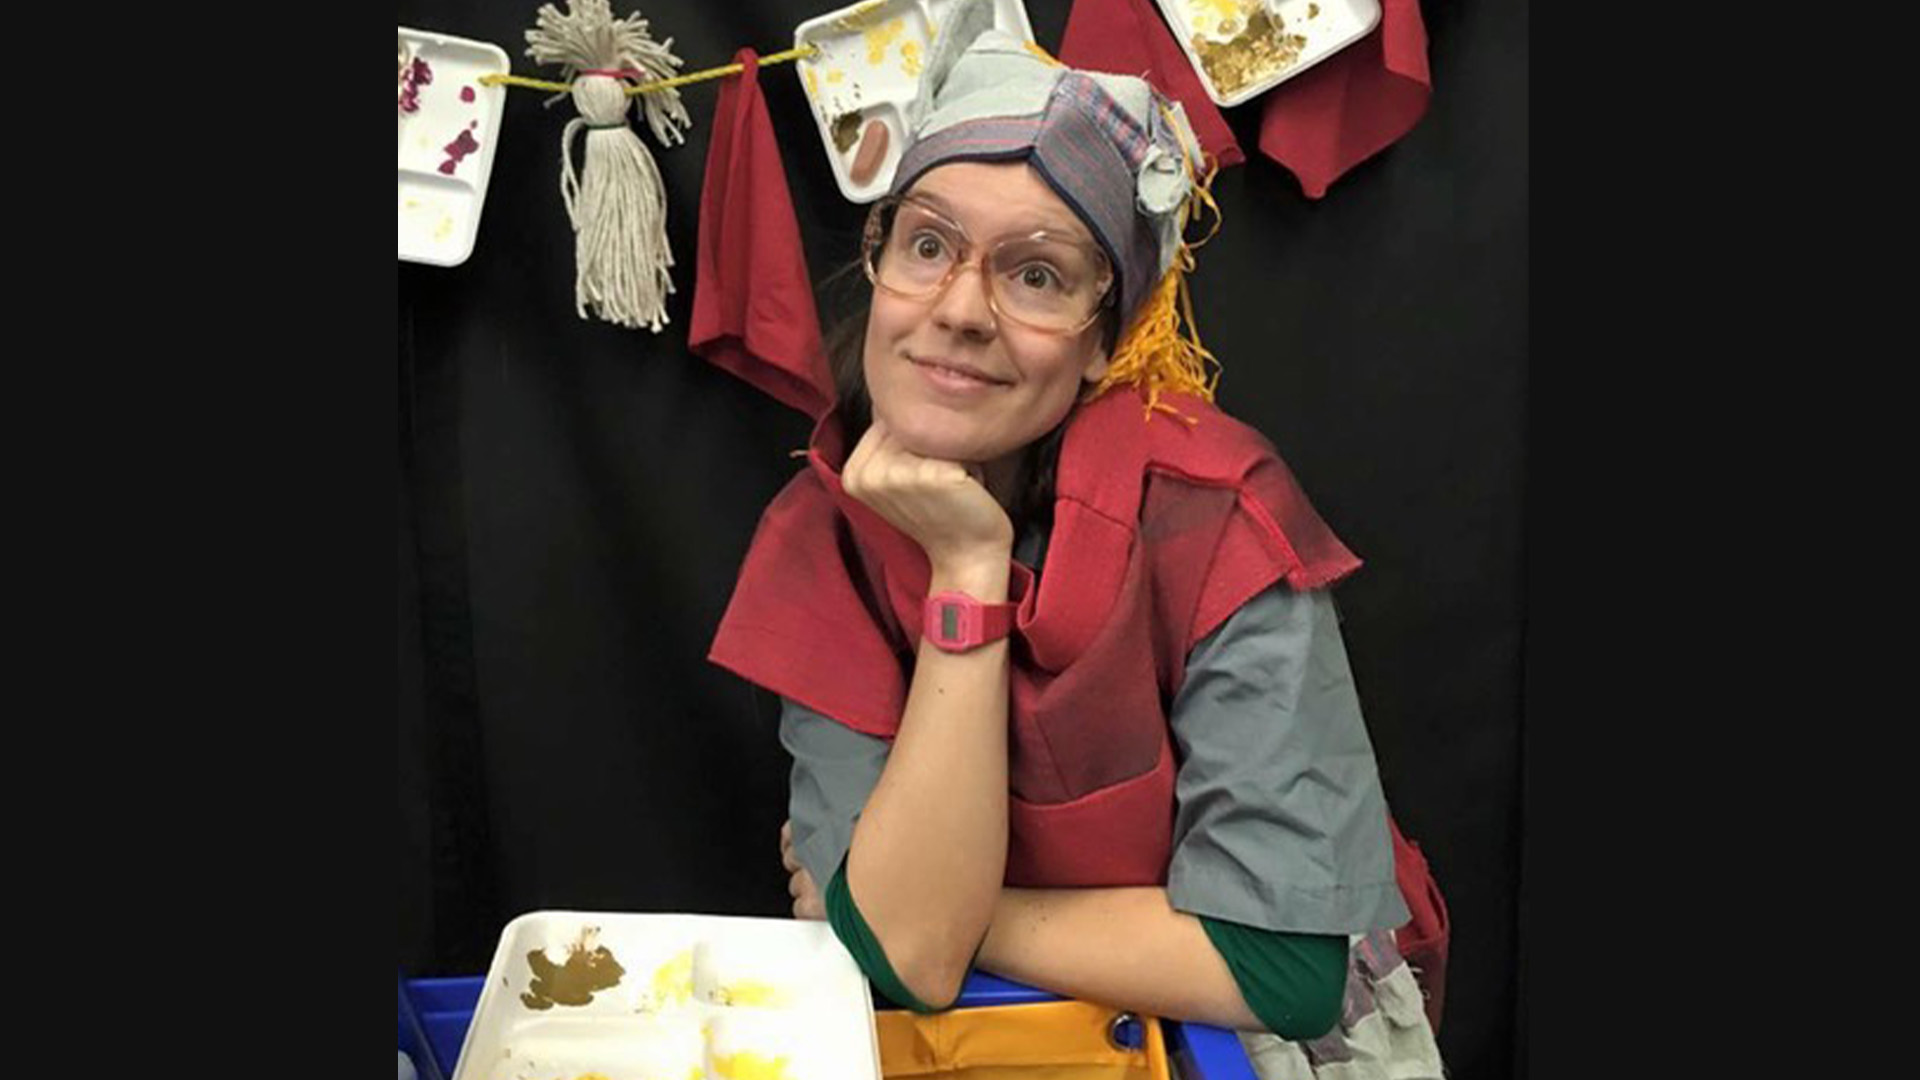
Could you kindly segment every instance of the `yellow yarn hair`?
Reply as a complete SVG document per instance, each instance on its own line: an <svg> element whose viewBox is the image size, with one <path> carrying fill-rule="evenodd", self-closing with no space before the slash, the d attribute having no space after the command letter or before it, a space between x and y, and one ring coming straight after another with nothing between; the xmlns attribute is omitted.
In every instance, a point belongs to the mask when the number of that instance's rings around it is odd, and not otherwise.
<svg viewBox="0 0 1920 1080"><path fill-rule="evenodd" d="M1182 153L1194 186L1181 210L1180 237L1171 265L1131 321L1114 349L1107 371L1090 394L1095 397L1115 386L1132 386L1145 397L1145 414L1150 417L1155 408L1185 420L1177 410L1160 402L1160 395L1168 390L1190 394L1212 403L1220 374L1220 362L1200 342L1186 277L1195 267L1194 250L1206 243L1219 229L1221 214L1209 190L1218 164L1207 158L1204 175L1194 176L1193 164L1182 144ZM1201 206L1212 213L1211 228L1205 237L1190 245L1184 238L1186 224Z"/></svg>

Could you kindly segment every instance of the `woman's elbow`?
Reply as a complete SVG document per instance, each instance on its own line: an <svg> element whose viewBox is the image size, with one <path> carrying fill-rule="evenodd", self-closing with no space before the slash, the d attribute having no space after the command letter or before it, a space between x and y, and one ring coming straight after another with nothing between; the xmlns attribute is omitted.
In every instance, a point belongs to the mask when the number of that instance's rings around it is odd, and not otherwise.
<svg viewBox="0 0 1920 1080"><path fill-rule="evenodd" d="M905 956L892 958L895 976L915 1001L900 1003L915 1007L915 1011L934 1012L951 1008L960 996L970 966L967 956L946 956L942 950L930 947L923 950L914 950Z"/></svg>

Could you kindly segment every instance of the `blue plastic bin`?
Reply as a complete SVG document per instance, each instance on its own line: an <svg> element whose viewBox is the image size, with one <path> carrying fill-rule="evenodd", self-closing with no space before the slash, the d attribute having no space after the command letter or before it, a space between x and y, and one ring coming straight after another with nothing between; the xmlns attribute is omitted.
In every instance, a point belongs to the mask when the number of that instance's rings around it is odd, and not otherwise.
<svg viewBox="0 0 1920 1080"><path fill-rule="evenodd" d="M433 1077L435 1069L443 1077L451 1077L480 996L484 977L464 977L403 979L401 985L400 1048L409 1051L423 1080ZM1203 1024L1164 1021L1169 1053L1184 1080L1258 1080L1233 1031ZM1055 995L1001 978L977 972L969 976L957 1004L963 1006L1009 1005L1059 1000ZM423 1036L433 1060L425 1061L409 1046ZM416 1020L420 1036L409 1035Z"/></svg>

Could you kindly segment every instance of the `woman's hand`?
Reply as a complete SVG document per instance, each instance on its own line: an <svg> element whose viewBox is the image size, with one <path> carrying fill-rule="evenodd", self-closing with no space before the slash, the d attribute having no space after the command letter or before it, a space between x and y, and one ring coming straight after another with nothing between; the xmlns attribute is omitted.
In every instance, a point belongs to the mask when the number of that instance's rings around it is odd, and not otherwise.
<svg viewBox="0 0 1920 1080"><path fill-rule="evenodd" d="M821 892L809 873L797 860L793 852L791 824L790 820L783 823L780 833L780 842L782 865L790 873L789 893L793 898L792 912L796 919L824 920L826 916Z"/></svg>
<svg viewBox="0 0 1920 1080"><path fill-rule="evenodd" d="M982 484L979 468L913 454L894 439L882 421L876 417L842 469L842 485L847 494L870 508L923 547L937 575L1003 565L1009 557L1013 540L1012 525L1005 511Z"/></svg>

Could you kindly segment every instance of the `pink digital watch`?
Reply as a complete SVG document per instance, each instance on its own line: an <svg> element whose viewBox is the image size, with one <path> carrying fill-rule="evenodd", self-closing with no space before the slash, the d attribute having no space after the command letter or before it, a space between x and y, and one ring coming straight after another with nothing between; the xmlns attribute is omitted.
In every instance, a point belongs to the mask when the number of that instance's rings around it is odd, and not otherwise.
<svg viewBox="0 0 1920 1080"><path fill-rule="evenodd" d="M985 604L963 592L945 591L929 597L925 603L923 634L939 648L951 652L963 652L1006 637L1012 628L1015 604Z"/></svg>

